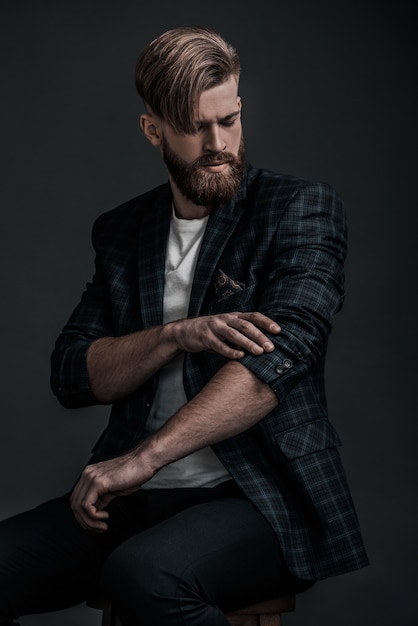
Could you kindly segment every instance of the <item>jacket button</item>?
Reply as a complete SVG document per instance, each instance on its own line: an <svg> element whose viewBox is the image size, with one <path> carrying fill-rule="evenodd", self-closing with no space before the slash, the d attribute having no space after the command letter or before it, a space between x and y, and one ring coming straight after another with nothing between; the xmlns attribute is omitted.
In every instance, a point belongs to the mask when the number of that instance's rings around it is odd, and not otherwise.
<svg viewBox="0 0 418 626"><path fill-rule="evenodd" d="M288 369L292 367L293 366L293 362L289 359L284 359L283 364L284 367Z"/></svg>
<svg viewBox="0 0 418 626"><path fill-rule="evenodd" d="M275 367L275 370L277 374L282 374L283 372L284 371L282 366L279 365Z"/></svg>

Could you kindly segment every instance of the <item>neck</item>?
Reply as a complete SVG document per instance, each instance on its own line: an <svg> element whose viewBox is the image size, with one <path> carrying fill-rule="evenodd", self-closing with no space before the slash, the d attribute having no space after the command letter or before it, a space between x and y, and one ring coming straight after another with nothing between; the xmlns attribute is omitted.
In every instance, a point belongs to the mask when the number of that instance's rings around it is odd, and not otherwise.
<svg viewBox="0 0 418 626"><path fill-rule="evenodd" d="M173 196L174 206L176 215L181 219L200 219L210 214L210 207L207 207L195 204L189 200L181 193L176 185L169 175L169 180Z"/></svg>

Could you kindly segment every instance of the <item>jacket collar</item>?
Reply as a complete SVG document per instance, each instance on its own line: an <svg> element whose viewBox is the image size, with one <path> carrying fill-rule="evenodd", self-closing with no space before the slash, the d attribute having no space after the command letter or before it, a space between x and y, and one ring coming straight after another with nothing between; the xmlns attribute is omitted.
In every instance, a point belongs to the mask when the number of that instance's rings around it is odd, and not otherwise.
<svg viewBox="0 0 418 626"><path fill-rule="evenodd" d="M189 317L199 316L204 299L208 289L208 277L214 275L220 258L231 236L243 213L245 205L244 201L247 194L247 176L245 171L240 190L237 194L231 201L213 209L210 214L203 240L195 272L188 313Z"/></svg>

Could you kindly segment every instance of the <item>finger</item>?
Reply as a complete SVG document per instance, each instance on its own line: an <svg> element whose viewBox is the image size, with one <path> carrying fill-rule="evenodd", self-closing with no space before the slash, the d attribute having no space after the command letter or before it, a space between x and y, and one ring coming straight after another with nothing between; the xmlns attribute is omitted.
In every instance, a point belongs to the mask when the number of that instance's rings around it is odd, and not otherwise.
<svg viewBox="0 0 418 626"><path fill-rule="evenodd" d="M94 504L86 502L84 502L80 507L73 510L75 516L77 520L85 529L102 531L107 530L108 527L106 521L109 517L108 511L98 510Z"/></svg>
<svg viewBox="0 0 418 626"><path fill-rule="evenodd" d="M75 518L77 522L81 525L84 530L99 532L104 532L108 530L108 524L104 521L97 520L93 520L86 518L78 512L75 512Z"/></svg>
<svg viewBox="0 0 418 626"><path fill-rule="evenodd" d="M246 326L244 327L240 325L238 329L230 326L226 332L226 339L237 346L244 348L248 352L258 355L262 354L265 351L270 351L274 349L273 345L267 337L263 337L261 333L257 334L254 328L254 332Z"/></svg>
<svg viewBox="0 0 418 626"><path fill-rule="evenodd" d="M225 334L227 340L257 355L261 354L264 352L270 352L274 350L274 345L270 339L265 335L250 321L236 317L231 317L228 324Z"/></svg>
<svg viewBox="0 0 418 626"><path fill-rule="evenodd" d="M239 359L243 357L245 353L241 350L236 347L230 346L222 340L218 338L214 333L209 338L207 342L207 350L211 352L215 352L229 359Z"/></svg>
<svg viewBox="0 0 418 626"><path fill-rule="evenodd" d="M100 495L98 490L90 479L84 473L77 484L70 498L71 507L78 522L85 528L106 529L107 525L103 526L100 522L110 517L107 512L103 510L103 506L99 505L100 499Z"/></svg>
<svg viewBox="0 0 418 626"><path fill-rule="evenodd" d="M281 326L273 320L260 312L239 312L238 315L240 318L248 320L258 327L273 333L277 333L281 331Z"/></svg>

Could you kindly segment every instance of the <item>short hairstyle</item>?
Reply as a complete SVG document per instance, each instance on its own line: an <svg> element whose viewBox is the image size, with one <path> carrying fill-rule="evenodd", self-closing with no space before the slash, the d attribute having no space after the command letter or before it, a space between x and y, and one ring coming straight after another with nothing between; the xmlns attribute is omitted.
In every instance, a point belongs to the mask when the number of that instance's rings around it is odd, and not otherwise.
<svg viewBox="0 0 418 626"><path fill-rule="evenodd" d="M170 124L176 132L190 134L194 132L194 123L201 94L206 90L224 83L233 75L239 80L240 70L240 62L236 50L216 32L208 28L200 27L180 27L165 32L146 46L138 58L135 70L135 81L137 90L146 105L159 117Z"/></svg>

